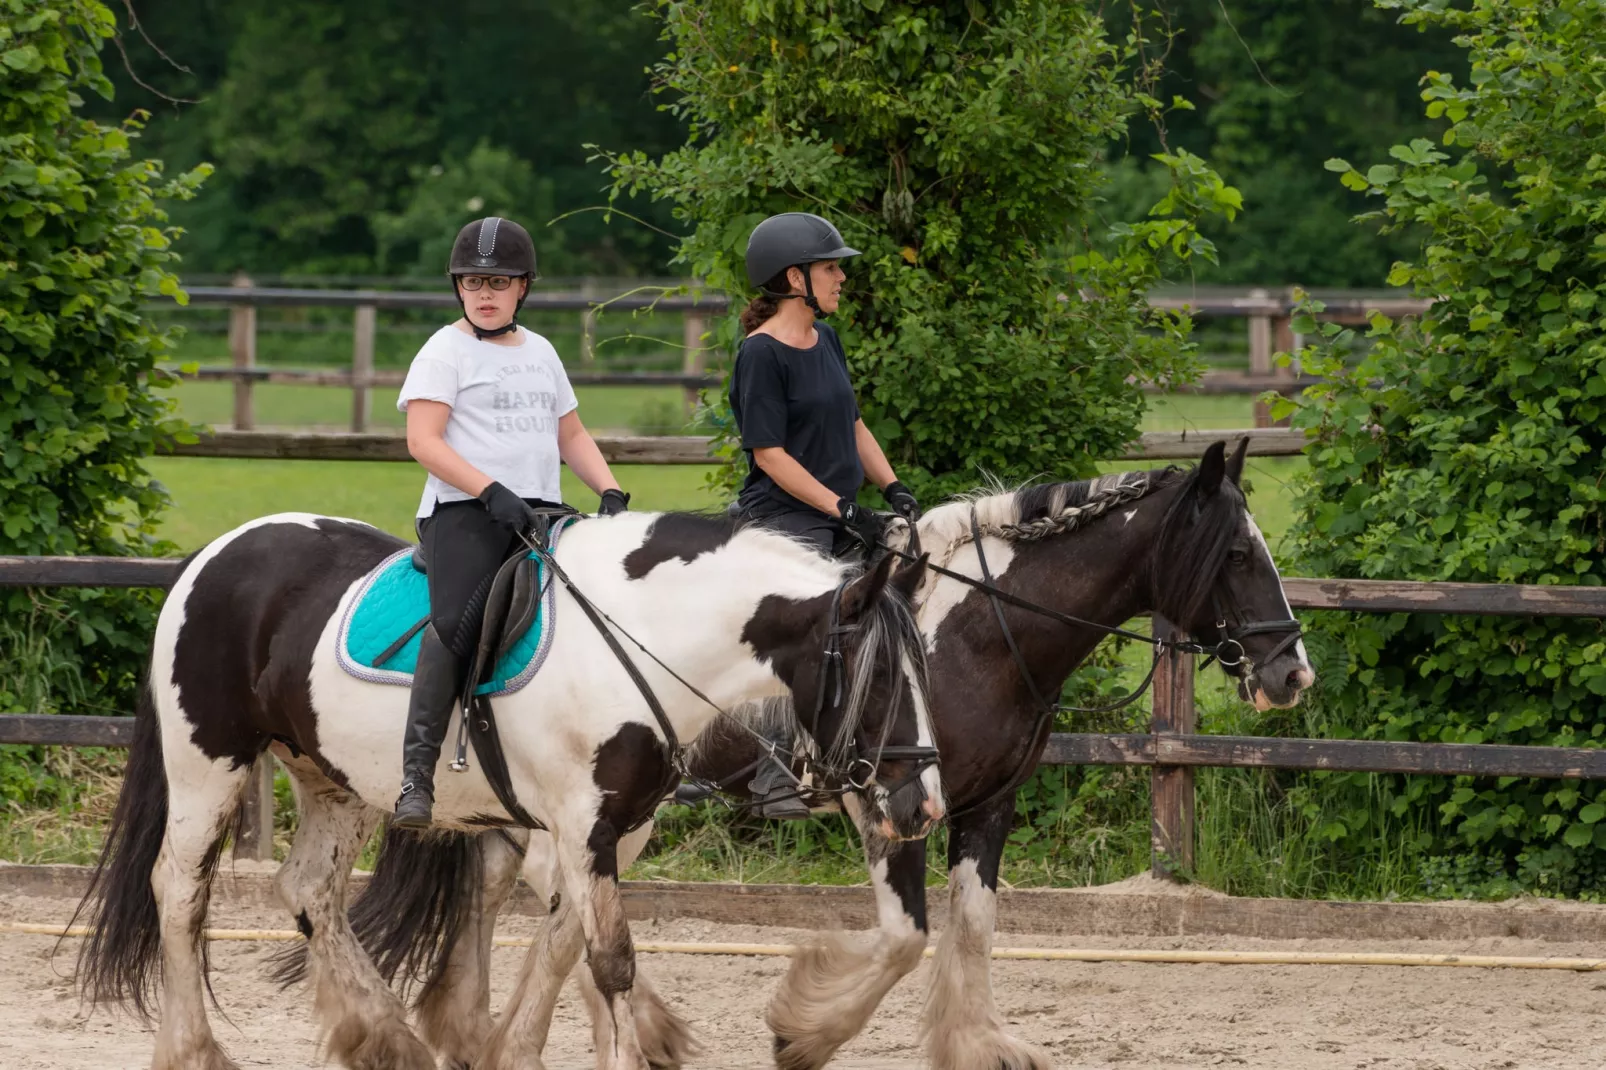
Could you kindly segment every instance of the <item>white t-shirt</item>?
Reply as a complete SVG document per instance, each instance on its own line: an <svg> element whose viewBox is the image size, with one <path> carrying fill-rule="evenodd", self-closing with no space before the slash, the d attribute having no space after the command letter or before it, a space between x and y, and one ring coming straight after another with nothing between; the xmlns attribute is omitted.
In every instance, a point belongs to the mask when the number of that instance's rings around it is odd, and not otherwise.
<svg viewBox="0 0 1606 1070"><path fill-rule="evenodd" d="M554 347L543 337L520 326L518 346L506 346L480 340L450 325L433 334L414 358L396 404L403 413L412 399L442 402L453 407L445 431L445 442L468 462L521 497L561 502L558 419L577 408L577 400ZM437 503L470 500L471 496L430 474L416 516L431 516Z"/></svg>

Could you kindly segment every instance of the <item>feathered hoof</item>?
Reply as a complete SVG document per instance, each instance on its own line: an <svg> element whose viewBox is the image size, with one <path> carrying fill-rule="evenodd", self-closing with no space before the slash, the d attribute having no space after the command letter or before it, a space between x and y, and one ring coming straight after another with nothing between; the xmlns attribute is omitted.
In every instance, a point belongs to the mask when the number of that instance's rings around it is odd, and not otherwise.
<svg viewBox="0 0 1606 1070"><path fill-rule="evenodd" d="M331 1030L326 1045L329 1057L352 1070L437 1070L434 1055L399 1018L372 1022L349 1016Z"/></svg>
<svg viewBox="0 0 1606 1070"><path fill-rule="evenodd" d="M701 1050L687 1022L676 1014L653 993L650 998L638 1000L636 1018L638 1040L651 1070L679 1070L690 1059L700 1054Z"/></svg>
<svg viewBox="0 0 1606 1070"><path fill-rule="evenodd" d="M952 1038L952 1043L944 1046L944 1050L933 1049L930 1053L931 1070L975 1070L980 1067L989 1070L1054 1070L1050 1055L1043 1049L1025 1042L1001 1030L975 1031L967 1036Z"/></svg>
<svg viewBox="0 0 1606 1070"><path fill-rule="evenodd" d="M214 1039L209 1036L202 1041L185 1045L163 1045L159 1039L151 1070L240 1070L239 1065L230 1059Z"/></svg>
<svg viewBox="0 0 1606 1070"><path fill-rule="evenodd" d="M785 1037L778 1034L773 1037L773 1052L777 1070L817 1070L826 1065L840 1045L818 1036L806 1037Z"/></svg>

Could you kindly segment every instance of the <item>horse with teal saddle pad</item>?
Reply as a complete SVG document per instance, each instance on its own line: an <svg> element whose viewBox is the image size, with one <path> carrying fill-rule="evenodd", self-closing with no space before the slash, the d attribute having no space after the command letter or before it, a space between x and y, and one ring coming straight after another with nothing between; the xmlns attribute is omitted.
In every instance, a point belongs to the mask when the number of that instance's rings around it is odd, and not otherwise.
<svg viewBox="0 0 1606 1070"><path fill-rule="evenodd" d="M429 610L427 577L414 560L414 547L408 547L388 557L362 579L341 620L336 648L339 665L350 675L369 682L410 686ZM521 557L510 606L497 641L497 657L489 674L474 690L475 695L498 696L517 691L528 683L544 663L554 633L555 593L548 570L533 551ZM550 538L554 547L565 523L553 524Z"/></svg>

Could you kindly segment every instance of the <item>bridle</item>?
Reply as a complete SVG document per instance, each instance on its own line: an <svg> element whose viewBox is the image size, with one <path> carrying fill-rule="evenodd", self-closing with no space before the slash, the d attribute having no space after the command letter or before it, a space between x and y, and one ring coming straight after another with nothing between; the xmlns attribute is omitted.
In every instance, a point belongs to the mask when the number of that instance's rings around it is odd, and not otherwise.
<svg viewBox="0 0 1606 1070"><path fill-rule="evenodd" d="M1122 709L1142 697L1152 685L1164 652L1208 655L1206 663L1217 660L1230 675L1241 676L1246 662L1253 668L1241 640L1251 635L1281 632L1288 633L1262 661L1269 663L1300 639L1303 626L1295 619L1233 623L1239 615L1226 609L1218 589L1211 589L1219 641L1211 648L1191 639L1152 636L1070 615L1003 591L996 584L987 561L975 505L970 506L969 526L982 580L928 562L927 569L987 594L1006 645L1037 712L1028 745L1014 773L999 788L980 800L949 811L949 819L985 806L1018 789L1030 774L1055 719L1061 712L1100 713ZM1086 628L1148 644L1153 648L1153 658L1148 673L1136 689L1111 703L1093 707L1080 707L1049 702L1037 685L1004 614L1003 602L1069 626ZM887 551L908 561L918 554L918 536L914 523L908 525L911 553L887 546Z"/></svg>
<svg viewBox="0 0 1606 1070"><path fill-rule="evenodd" d="M1284 638L1259 660L1263 665L1272 662L1302 638L1302 626L1296 619L1256 621L1235 623L1240 615L1224 606L1219 591L1212 589L1212 602L1215 619L1215 628L1220 638L1211 659L1215 660L1233 677L1242 678L1246 663L1253 672L1254 660L1249 658L1241 640L1251 635L1287 632Z"/></svg>

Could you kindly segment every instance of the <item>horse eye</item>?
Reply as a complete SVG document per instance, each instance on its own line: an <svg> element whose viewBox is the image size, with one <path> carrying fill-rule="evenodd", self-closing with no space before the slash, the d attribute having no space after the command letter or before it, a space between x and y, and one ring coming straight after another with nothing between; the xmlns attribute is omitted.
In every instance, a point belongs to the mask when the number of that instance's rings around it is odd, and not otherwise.
<svg viewBox="0 0 1606 1070"><path fill-rule="evenodd" d="M1232 549L1228 555L1228 560L1231 565L1235 567L1241 567L1248 563L1249 555L1246 551L1239 549Z"/></svg>

